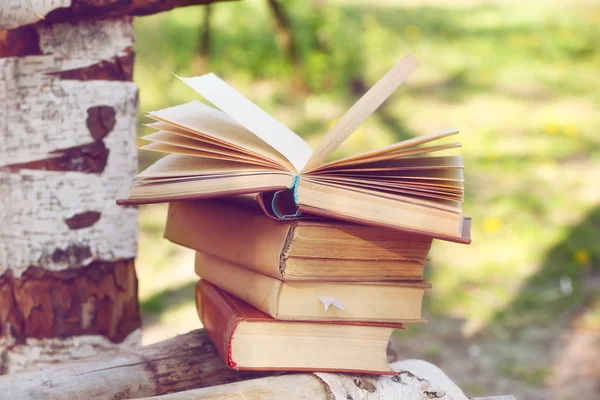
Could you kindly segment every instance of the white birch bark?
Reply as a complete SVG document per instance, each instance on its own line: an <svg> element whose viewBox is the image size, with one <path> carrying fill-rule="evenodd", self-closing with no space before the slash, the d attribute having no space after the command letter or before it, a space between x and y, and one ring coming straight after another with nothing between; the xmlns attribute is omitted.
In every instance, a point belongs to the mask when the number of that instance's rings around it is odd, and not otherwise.
<svg viewBox="0 0 600 400"><path fill-rule="evenodd" d="M126 196L136 170L135 132L137 117L137 87L133 82L61 80L51 73L89 66L122 54L134 42L130 22L123 20L115 20L82 22L75 24L55 24L50 27L38 29L41 48L47 55L0 59L0 186L2 190L0 201L0 274L10 268L17 277L33 265L55 270L87 265L96 258L108 261L135 257L137 250L137 214L135 209L116 207L115 199ZM110 153L107 164L102 174L31 170L22 169L18 172L2 172L2 166L48 158L53 151L93 142L87 125L88 109L94 106L111 106L115 111L115 126L103 140ZM84 211L95 211L101 214L100 220L89 228L72 230L64 223L67 218ZM52 254L59 248L67 254L74 247L90 248L85 260L75 256L53 259Z"/></svg>
<svg viewBox="0 0 600 400"><path fill-rule="evenodd" d="M56 8L67 7L71 6L71 0L2 0L0 3L0 29L11 29L36 22L44 18L45 15Z"/></svg>

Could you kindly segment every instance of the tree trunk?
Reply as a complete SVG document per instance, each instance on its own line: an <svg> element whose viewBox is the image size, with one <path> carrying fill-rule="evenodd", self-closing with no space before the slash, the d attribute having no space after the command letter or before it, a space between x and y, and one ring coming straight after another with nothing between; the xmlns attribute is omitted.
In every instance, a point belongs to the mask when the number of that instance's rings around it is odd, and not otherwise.
<svg viewBox="0 0 600 400"><path fill-rule="evenodd" d="M115 199L126 194L136 171L137 87L132 81L134 35L130 17L109 20L59 23L40 22L0 33L0 175L0 335L0 372L11 373L32 367L84 356L109 348L138 345L140 320L134 264L137 244L137 212L135 208L120 208L115 205ZM18 2L23 7L36 2Z"/></svg>

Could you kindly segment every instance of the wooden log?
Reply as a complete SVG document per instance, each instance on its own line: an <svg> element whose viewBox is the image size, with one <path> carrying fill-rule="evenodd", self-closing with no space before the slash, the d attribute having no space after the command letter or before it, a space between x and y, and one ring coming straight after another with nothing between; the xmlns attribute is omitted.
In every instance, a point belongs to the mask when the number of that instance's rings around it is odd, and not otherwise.
<svg viewBox="0 0 600 400"><path fill-rule="evenodd" d="M11 399L54 399L130 399L148 396L158 399L229 399L233 398L258 399L356 399L370 398L401 399L432 398L446 400L467 400L461 390L438 368L422 360L409 360L393 363L392 367L399 373L395 376L319 373L276 376L274 372L236 371L227 368L203 330L197 330L160 343L134 350L101 355L83 360L68 362L50 368L24 372L16 375L0 377L0 393Z"/></svg>
<svg viewBox="0 0 600 400"><path fill-rule="evenodd" d="M50 22L56 22L77 21L89 19L100 19L130 16L150 15L178 7L207 4L222 1L232 1L230 0L101 0L3 0L0 5L0 29L12 29L44 20Z"/></svg>
<svg viewBox="0 0 600 400"><path fill-rule="evenodd" d="M186 334L148 346L121 352L108 353L80 360L61 363L50 368L34 370L7 376L0 376L0 397L15 400L25 399L30 400L42 399L65 400L109 399L114 400L151 396L267 376L274 374L269 372L235 371L227 368L203 330L196 330Z"/></svg>
<svg viewBox="0 0 600 400"><path fill-rule="evenodd" d="M405 360L390 364L399 373L395 376L381 376L325 373L299 374L261 378L182 392L145 398L147 400L197 400L214 399L274 400L278 399L297 400L305 399L318 400L378 399L395 400L424 399L457 400L468 400L462 391L438 368L431 364L421 360Z"/></svg>

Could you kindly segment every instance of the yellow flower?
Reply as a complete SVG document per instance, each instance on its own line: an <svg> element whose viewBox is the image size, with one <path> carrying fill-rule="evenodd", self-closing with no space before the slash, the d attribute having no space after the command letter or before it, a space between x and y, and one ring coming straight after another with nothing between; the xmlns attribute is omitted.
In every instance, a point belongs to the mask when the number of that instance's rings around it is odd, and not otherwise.
<svg viewBox="0 0 600 400"><path fill-rule="evenodd" d="M589 264L590 260L591 259L590 254L587 250L582 249L578 249L580 250L577 250L574 256L575 260L581 265L584 265Z"/></svg>
<svg viewBox="0 0 600 400"><path fill-rule="evenodd" d="M559 128L558 124L554 123L547 123L544 127L544 132L546 132L548 134L554 134L558 133L559 129Z"/></svg>
<svg viewBox="0 0 600 400"><path fill-rule="evenodd" d="M483 222L483 230L488 233L495 233L500 230L502 226L502 222L499 218L495 217L490 217L492 218L486 218Z"/></svg>
<svg viewBox="0 0 600 400"><path fill-rule="evenodd" d="M421 31L420 28L414 25L408 25L404 30L404 34L406 39L410 41L415 41L419 40L421 35Z"/></svg>
<svg viewBox="0 0 600 400"><path fill-rule="evenodd" d="M569 136L577 136L578 132L578 130L577 126L573 125L569 125L569 126L565 128L565 133Z"/></svg>

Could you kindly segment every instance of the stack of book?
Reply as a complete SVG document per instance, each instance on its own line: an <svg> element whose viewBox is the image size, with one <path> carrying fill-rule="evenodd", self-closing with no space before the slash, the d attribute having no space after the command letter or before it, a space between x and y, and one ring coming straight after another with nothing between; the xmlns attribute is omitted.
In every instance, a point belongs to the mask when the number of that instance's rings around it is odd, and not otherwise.
<svg viewBox="0 0 600 400"><path fill-rule="evenodd" d="M460 156L426 157L431 153L458 147L460 143L429 144L459 132L453 129L400 142L384 148L328 163L329 156L402 82L419 64L408 54L342 116L314 151L296 134L271 117L213 74L182 80L216 106L193 102L150 113L156 131L144 138L152 142L142 148L169 154L138 175L128 198L117 202L123 205L170 202L165 238L196 251L195 271L201 279L195 288L198 312L204 326L229 368L393 373L387 365L386 350L391 332L407 324L424 322L421 315L423 295L428 286L423 277L424 266L433 238L470 243L470 221L462 215L463 185L463 164Z"/></svg>
<svg viewBox="0 0 600 400"><path fill-rule="evenodd" d="M265 215L253 199L241 197L235 199L184 201L171 203L164 237L178 244L196 250L195 272L202 278L197 287L198 312L205 328L230 367L263 369L356 370L382 373L390 371L386 361L386 348L391 331L408 323L421 323L421 305L425 289L429 287L423 280L423 267L432 242L430 237L326 219L307 219L291 221L277 221Z"/></svg>

